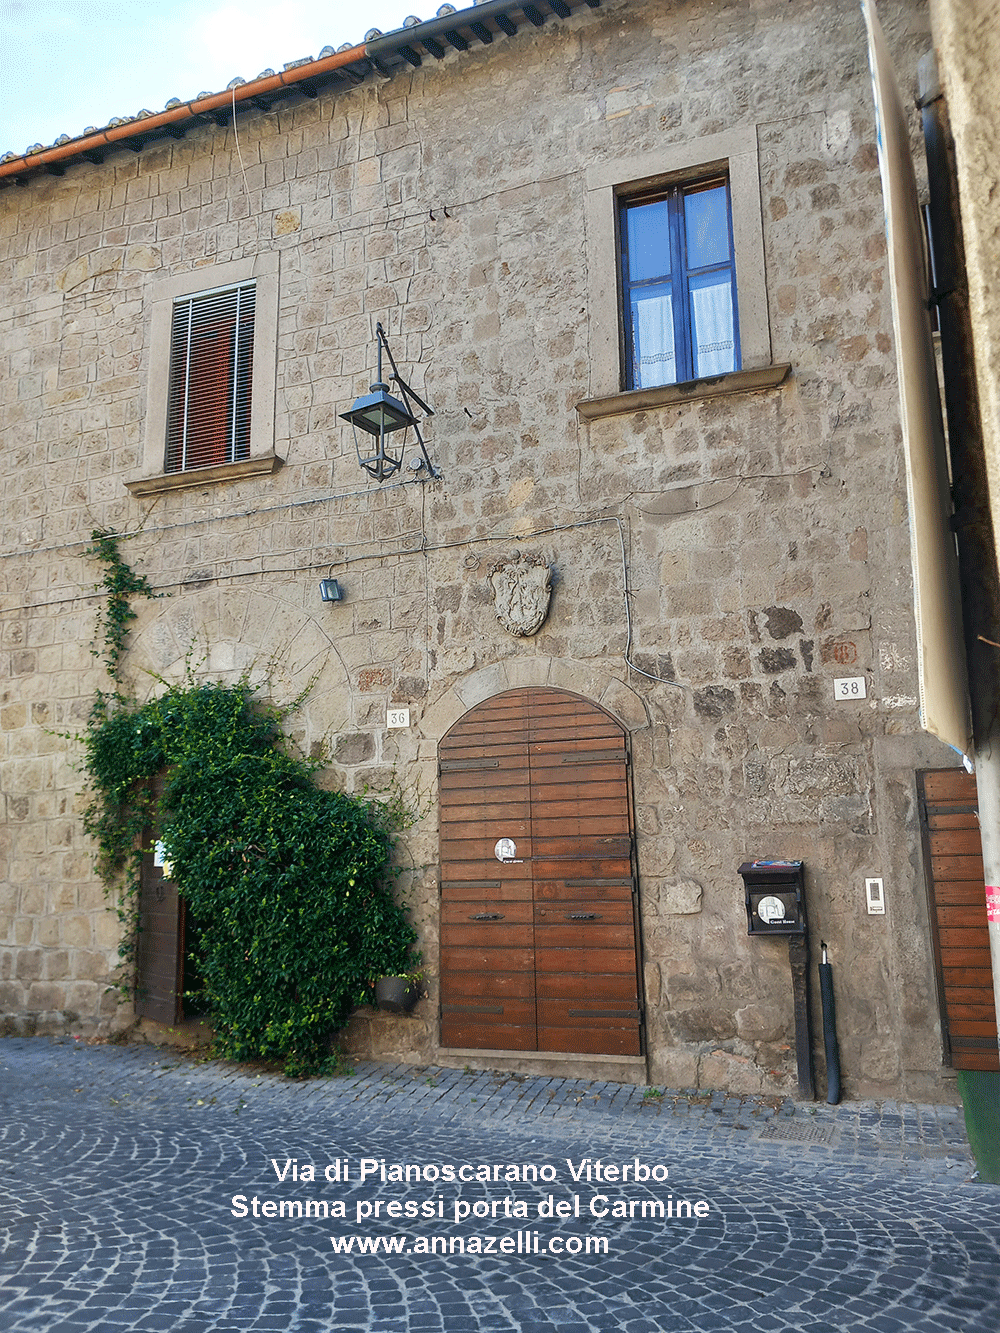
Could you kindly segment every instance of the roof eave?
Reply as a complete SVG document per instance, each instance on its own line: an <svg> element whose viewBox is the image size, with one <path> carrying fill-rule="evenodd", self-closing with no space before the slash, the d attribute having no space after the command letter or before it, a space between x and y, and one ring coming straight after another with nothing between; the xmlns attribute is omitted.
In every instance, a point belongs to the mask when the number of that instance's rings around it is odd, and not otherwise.
<svg viewBox="0 0 1000 1333"><path fill-rule="evenodd" d="M220 126L229 122L238 110L250 107L267 110L278 98L298 93L315 98L322 86L355 86L375 72L389 78L403 68L418 67L427 54L440 61L450 50L465 51L475 44L490 45L496 36L514 36L522 25L539 28L551 17L568 18L574 10L599 8L603 0L487 0L480 4L385 34L328 56L154 114L116 125L0 163L0 185L24 185L40 174L62 175L68 165L85 160L98 165L109 151L128 147L139 153L148 145L183 136L192 125L213 121Z"/></svg>

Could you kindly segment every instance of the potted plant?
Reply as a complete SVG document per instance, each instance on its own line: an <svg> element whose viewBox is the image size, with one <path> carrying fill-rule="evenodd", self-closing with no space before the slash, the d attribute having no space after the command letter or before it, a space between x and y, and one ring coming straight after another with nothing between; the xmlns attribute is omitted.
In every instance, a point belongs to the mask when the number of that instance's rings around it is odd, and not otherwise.
<svg viewBox="0 0 1000 1333"><path fill-rule="evenodd" d="M394 976L384 976L376 980L376 1000L378 1007L384 1011L397 1014L409 1014L423 994L423 973L418 971Z"/></svg>

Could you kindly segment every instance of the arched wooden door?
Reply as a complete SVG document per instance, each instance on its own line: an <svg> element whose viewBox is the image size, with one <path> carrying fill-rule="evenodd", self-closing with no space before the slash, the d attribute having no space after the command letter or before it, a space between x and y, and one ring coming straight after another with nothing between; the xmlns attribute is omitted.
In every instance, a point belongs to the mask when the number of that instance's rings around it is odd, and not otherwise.
<svg viewBox="0 0 1000 1333"><path fill-rule="evenodd" d="M441 1044L446 1047L631 1055L643 1054L642 1015L638 960L638 921L626 736L622 727L599 707L567 691L543 688L509 691L472 708L440 742L441 972Z"/></svg>

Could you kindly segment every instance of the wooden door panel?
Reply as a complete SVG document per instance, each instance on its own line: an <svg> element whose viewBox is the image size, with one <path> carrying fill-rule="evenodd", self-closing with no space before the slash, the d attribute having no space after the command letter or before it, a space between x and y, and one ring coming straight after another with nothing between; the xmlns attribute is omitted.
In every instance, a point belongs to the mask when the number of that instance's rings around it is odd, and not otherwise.
<svg viewBox="0 0 1000 1333"><path fill-rule="evenodd" d="M580 763L615 764L623 760L625 753L624 739L620 735L616 738L601 736L594 732L581 734L578 729L569 728L562 738L555 736L543 740L533 736L529 741L528 750L533 772L537 772L545 768L572 765Z"/></svg>
<svg viewBox="0 0 1000 1333"><path fill-rule="evenodd" d="M981 905L985 914L985 897L983 886L976 880L941 880L934 883L934 897L939 907L950 905L963 906L967 905L974 906Z"/></svg>
<svg viewBox="0 0 1000 1333"><path fill-rule="evenodd" d="M475 859L453 860L444 865L444 857L442 853L442 869L446 871L450 880L467 881L486 878L489 871L494 873L502 871L504 884L521 880L531 884L531 870L529 861L521 863L498 863L490 848L490 857L481 856Z"/></svg>
<svg viewBox="0 0 1000 1333"><path fill-rule="evenodd" d="M450 906L460 904L465 909L472 910L473 906L487 912L504 910L504 904L515 902L531 902L531 880L509 880L503 884L496 884L493 888L483 889L473 879L457 884L441 884L441 904Z"/></svg>
<svg viewBox="0 0 1000 1333"><path fill-rule="evenodd" d="M950 990L949 1013L959 1018L968 1018L979 1019L990 1016L993 1012L993 1006L984 1000L980 989L955 987Z"/></svg>
<svg viewBox="0 0 1000 1333"><path fill-rule="evenodd" d="M505 746L493 745L467 744L440 756L441 777L447 780L447 786L462 786L471 774L489 779L491 773L503 773L526 772L527 766L523 744L515 743Z"/></svg>
<svg viewBox="0 0 1000 1333"><path fill-rule="evenodd" d="M617 837L627 841L629 837L628 822L619 816L595 815L583 809L577 815L545 818L533 817L531 823L534 846L540 850L549 846L547 840L570 838L576 843L611 837Z"/></svg>
<svg viewBox="0 0 1000 1333"><path fill-rule="evenodd" d="M962 928L941 928L938 932L943 956L947 956L950 952L958 952L971 960L967 965L980 966L983 959L989 965L990 954L987 932L985 944L979 931Z"/></svg>
<svg viewBox="0 0 1000 1333"><path fill-rule="evenodd" d="M968 927L981 928L985 926L988 932L988 921L985 903L985 894L981 904L969 904L947 905L939 902L938 911L938 919L942 927Z"/></svg>
<svg viewBox="0 0 1000 1333"><path fill-rule="evenodd" d="M573 764L565 763L546 765L531 765L531 794L544 796L550 787L563 788L573 783L599 784L613 792L617 790L625 791L625 781L621 771L621 760L613 757L606 762L584 762L582 755L580 761Z"/></svg>
<svg viewBox="0 0 1000 1333"><path fill-rule="evenodd" d="M530 807L511 804L499 818L489 821L478 806L464 806L465 819L451 819L441 824L440 838L447 846L444 856L445 860L462 859L474 855L498 864L495 859L495 845L499 837L512 837L518 844L518 856L531 854L528 848L531 836ZM478 851L467 850L474 845L478 846ZM453 852L451 844L458 844ZM467 848L463 853L462 844Z"/></svg>
<svg viewBox="0 0 1000 1333"><path fill-rule="evenodd" d="M534 1022L522 1027L508 1026L500 1023L492 1024L477 1022L472 1018L465 1020L443 1015L441 1022L441 1044L445 1047L476 1050L519 1051L533 1051L537 1049L537 1028Z"/></svg>
<svg viewBox="0 0 1000 1333"><path fill-rule="evenodd" d="M558 811L560 807L568 808L569 813L573 813L582 805L588 808L602 804L620 809L622 801L627 798L627 785L623 782L612 782L581 784L574 781L571 773L561 773L557 782L533 784L530 794L535 800L542 799L546 802L546 813Z"/></svg>
<svg viewBox="0 0 1000 1333"><path fill-rule="evenodd" d="M505 1025L525 1026L536 1022L536 1003L533 997L521 997L506 995L502 997L475 997L465 998L453 997L442 1002L442 1015L461 1022L470 1021L487 1024L501 1023Z"/></svg>
<svg viewBox="0 0 1000 1333"><path fill-rule="evenodd" d="M474 971L521 972L534 974L535 966L534 952L533 948L507 949L498 948L492 949L453 948L441 946L442 972Z"/></svg>
<svg viewBox="0 0 1000 1333"><path fill-rule="evenodd" d="M572 997L556 999L538 999L537 1004L538 1021L540 1025L556 1027L586 1027L591 1026L604 1030L620 1027L639 1027L639 1010L634 1001L629 1005L622 1003L596 1002L589 998L585 1000Z"/></svg>
<svg viewBox="0 0 1000 1333"><path fill-rule="evenodd" d="M510 924L502 922L469 922L464 925L451 924L442 928L441 936L442 946L452 949L464 948L473 950L507 948L533 948L535 934L533 924Z"/></svg>
<svg viewBox="0 0 1000 1333"><path fill-rule="evenodd" d="M611 856L604 858L590 856L586 859L580 859L576 856L557 857L550 855L537 854L533 859L533 877L535 882L558 882L581 888L619 882L626 880L631 884L631 862L628 856Z"/></svg>
<svg viewBox="0 0 1000 1333"><path fill-rule="evenodd" d="M442 883L441 933L442 1041L455 1046L637 1054L641 1049L626 741L624 730L597 706L558 689L514 690L471 709L441 742L440 820ZM516 863L497 863L493 849L502 836L516 842ZM534 994L545 987L546 1015L538 1014Z"/></svg>
<svg viewBox="0 0 1000 1333"><path fill-rule="evenodd" d="M514 900L514 902L498 903L487 900L475 903L451 901L442 901L441 918L442 927L466 927L470 925L489 925L488 917L492 917L500 927L532 923L534 915L534 906L530 899Z"/></svg>
<svg viewBox="0 0 1000 1333"><path fill-rule="evenodd" d="M599 921L571 921L557 922L536 922L534 929L536 953L541 955L557 949L609 951L615 953L622 940L622 924L604 924ZM631 928L631 919L628 924Z"/></svg>
<svg viewBox="0 0 1000 1333"><path fill-rule="evenodd" d="M581 910L590 909L596 903L607 903L611 905L627 905L630 912L632 903L632 879L623 877L600 882L568 884L565 880L535 880L535 902L552 910L561 910L564 905L578 903Z"/></svg>
<svg viewBox="0 0 1000 1333"><path fill-rule="evenodd" d="M491 829L499 821L508 822L512 820L523 822L524 826L521 836L527 836L530 829L530 804L526 801L496 800L496 791L491 791L489 795L494 804L470 803L456 804L441 810L441 822L442 830L450 831L452 825L462 826L466 821L489 822Z"/></svg>
<svg viewBox="0 0 1000 1333"><path fill-rule="evenodd" d="M955 988L965 991L969 989L980 991L986 988L992 988L992 972L988 956L986 966L956 964L952 966L946 964L944 968L945 985L949 993Z"/></svg>
<svg viewBox="0 0 1000 1333"><path fill-rule="evenodd" d="M963 1024L986 1025L985 1035L990 1035L995 1024L995 1014L991 1007L977 1003L968 1005L953 1004L949 1006L949 1020L953 1031L962 1032L967 1030Z"/></svg>
<svg viewBox="0 0 1000 1333"><path fill-rule="evenodd" d="M927 806L932 806L942 803L955 803L973 809L978 809L978 799L974 779L962 769L929 771L922 774L924 795Z"/></svg>
<svg viewBox="0 0 1000 1333"><path fill-rule="evenodd" d="M566 740L552 744L529 744L528 751L533 783L566 782L566 774L594 771L596 777L604 781L616 782L621 780L621 770L625 754L624 745L620 742L612 746L598 738L592 739Z"/></svg>
<svg viewBox="0 0 1000 1333"><path fill-rule="evenodd" d="M931 831L960 829L969 831L974 830L978 836L978 818L974 813L970 813L964 810L954 811L940 807L928 813L927 818L928 827Z"/></svg>
<svg viewBox="0 0 1000 1333"><path fill-rule="evenodd" d="M590 931L594 925L615 926L631 926L633 922L633 908L630 893L628 898L615 902L610 902L605 899L582 901L578 899L568 899L560 901L536 901L534 907L534 919L537 924L550 928L554 926L575 926L582 930Z"/></svg>
<svg viewBox="0 0 1000 1333"><path fill-rule="evenodd" d="M478 772L463 770L457 773L441 773L440 790L446 794L448 805L481 804L485 799L516 803L528 801L527 779L516 772L497 770L482 770ZM484 791L484 782L489 784L488 791Z"/></svg>
<svg viewBox="0 0 1000 1333"><path fill-rule="evenodd" d="M971 856L981 861L981 841L978 829L972 828L936 830L930 832L929 840L932 856Z"/></svg>
<svg viewBox="0 0 1000 1333"><path fill-rule="evenodd" d="M596 818L621 817L621 799L616 795L607 796L602 792L592 796L587 789L579 790L574 798L568 791L565 796L557 799L546 796L545 815L546 819L578 818L582 815Z"/></svg>
<svg viewBox="0 0 1000 1333"><path fill-rule="evenodd" d="M529 778L526 763L523 768L508 765L502 768L498 764L491 767L464 767L455 771L442 770L440 782L442 791L448 793L448 799L460 802L464 800L481 801L487 796L503 790L504 795L511 794L517 799L527 799Z"/></svg>
<svg viewBox="0 0 1000 1333"><path fill-rule="evenodd" d="M998 1067L998 1061L996 1053L990 1050L964 1050L960 1051L960 1064L957 1057L953 1066L965 1070L996 1071Z"/></svg>
<svg viewBox="0 0 1000 1333"><path fill-rule="evenodd" d="M994 1017L978 1021L967 1019L955 1018L950 1012L950 1029L952 1040L962 1036L989 1038L993 1038L996 1031L996 1022Z"/></svg>
<svg viewBox="0 0 1000 1333"><path fill-rule="evenodd" d="M507 999L533 999L536 992L536 978L533 971L506 971L495 969L487 974L479 970L453 971L442 981L442 996L450 1002L460 1002L480 1000L502 1003Z"/></svg>
<svg viewBox="0 0 1000 1333"><path fill-rule="evenodd" d="M580 972L538 972L535 978L535 988L538 999L568 1001L585 997L586 1002L605 1007L609 1004L628 1004L634 1007L637 1003L637 989L635 971L627 973Z"/></svg>
<svg viewBox="0 0 1000 1333"><path fill-rule="evenodd" d="M973 856L931 856L931 868L934 879L942 878L956 880L977 880L981 885L984 881L984 869L981 855Z"/></svg>
<svg viewBox="0 0 1000 1333"><path fill-rule="evenodd" d="M538 1050L579 1054L601 1054L638 1056L642 1054L640 1029L637 1022L634 1029L600 1029L593 1027L570 1028L538 1026Z"/></svg>
<svg viewBox="0 0 1000 1333"><path fill-rule="evenodd" d="M548 972L587 972L616 973L632 977L635 972L635 962L634 951L628 948L605 948L593 950L565 947L547 948L541 945L536 948L535 963L539 975Z"/></svg>
<svg viewBox="0 0 1000 1333"><path fill-rule="evenodd" d="M599 868L595 866L590 872L581 872L588 877L603 877L608 874L605 863L609 860L623 860L630 865L630 839L628 835L604 835L591 838L579 839L560 837L533 838L534 858L535 862L556 861L564 862L561 867L549 877L567 877L582 873L568 868L566 863L574 864L583 857L600 863ZM544 874L544 866L535 867Z"/></svg>
<svg viewBox="0 0 1000 1333"><path fill-rule="evenodd" d="M943 1034L948 1062L956 1069L1000 1070L981 846L977 813L976 780L961 769L920 774L919 779L924 844L929 873L929 890Z"/></svg>

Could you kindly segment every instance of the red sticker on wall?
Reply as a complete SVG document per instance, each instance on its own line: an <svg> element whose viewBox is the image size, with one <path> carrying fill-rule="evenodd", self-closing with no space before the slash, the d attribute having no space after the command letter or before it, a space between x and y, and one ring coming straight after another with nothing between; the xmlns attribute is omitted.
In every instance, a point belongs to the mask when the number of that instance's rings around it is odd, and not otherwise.
<svg viewBox="0 0 1000 1333"><path fill-rule="evenodd" d="M994 886L986 886L986 901L988 921L1000 923L1000 887Z"/></svg>

